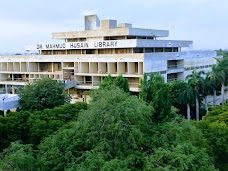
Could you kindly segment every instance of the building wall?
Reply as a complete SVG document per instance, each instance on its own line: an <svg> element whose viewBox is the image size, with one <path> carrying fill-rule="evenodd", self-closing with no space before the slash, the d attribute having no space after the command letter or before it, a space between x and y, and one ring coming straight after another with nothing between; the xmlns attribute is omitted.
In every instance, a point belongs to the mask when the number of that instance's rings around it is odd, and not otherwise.
<svg viewBox="0 0 228 171"><path fill-rule="evenodd" d="M184 80L187 75L191 73L194 68L198 71L203 69L209 71L212 65L216 63L214 57L218 56L215 51L190 51L184 52L182 48L191 49L193 41L167 40L156 40L160 37L168 37L170 31L164 30L147 29L137 28L133 28L131 24L123 23L118 25L117 20L104 20L100 21L96 15L85 16L85 31L61 32L52 33L52 37L56 39L62 39L66 41L58 44L38 44L29 46L28 49L34 50L38 50L40 55L0 56L0 84L5 85L23 85L41 78L50 78L58 80L63 80L67 83L75 82L75 93L82 97L86 98L85 92L93 88L97 88L100 82L110 73L112 77L116 77L121 74L128 79L131 91L135 92L139 92L139 83L144 73L160 73L164 78L166 82L176 79L180 79Z"/></svg>

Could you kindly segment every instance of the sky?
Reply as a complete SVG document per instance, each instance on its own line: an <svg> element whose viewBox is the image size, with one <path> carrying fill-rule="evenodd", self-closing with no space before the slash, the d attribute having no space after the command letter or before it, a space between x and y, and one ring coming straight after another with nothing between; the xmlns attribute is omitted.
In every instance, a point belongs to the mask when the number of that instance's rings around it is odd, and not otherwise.
<svg viewBox="0 0 228 171"><path fill-rule="evenodd" d="M83 30L84 23L83 16L86 15L97 14L100 19L116 19L120 23L132 23L135 28L141 28L169 30L169 38L164 39L177 40L193 40L193 49L198 50L219 49L228 48L228 12L227 8L228 4L228 0L0 0L0 54L11 53L24 53L26 45L42 43L49 43L53 42L52 37L52 32L75 31Z"/></svg>

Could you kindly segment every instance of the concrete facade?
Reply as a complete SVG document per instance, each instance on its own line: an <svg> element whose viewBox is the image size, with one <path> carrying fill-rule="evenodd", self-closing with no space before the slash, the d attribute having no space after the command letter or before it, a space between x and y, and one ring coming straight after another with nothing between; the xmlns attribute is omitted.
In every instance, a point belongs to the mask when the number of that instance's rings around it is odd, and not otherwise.
<svg viewBox="0 0 228 171"><path fill-rule="evenodd" d="M127 78L132 92L139 92L139 83L144 73L158 72L164 76L166 82L178 79L184 80L187 75L191 73L193 69L211 71L211 66L217 62L213 57L217 57L216 51L191 51L193 41L164 40L158 39L162 37L168 37L170 31L164 30L133 28L131 23L122 23L118 24L116 20L104 20L100 21L96 15L85 16L85 30L74 32L61 32L53 33L52 36L55 39L60 39L60 43L38 44L26 47L27 50L36 50L39 55L27 55L5 56L0 56L0 84L3 88L7 86L11 93L16 93L17 87L37 80L43 78L51 78L57 80L62 80L66 82L66 90L74 97L80 100L86 99L86 92L93 88L97 88L102 80L109 74L115 77L121 74ZM189 51L182 51L186 49Z"/></svg>

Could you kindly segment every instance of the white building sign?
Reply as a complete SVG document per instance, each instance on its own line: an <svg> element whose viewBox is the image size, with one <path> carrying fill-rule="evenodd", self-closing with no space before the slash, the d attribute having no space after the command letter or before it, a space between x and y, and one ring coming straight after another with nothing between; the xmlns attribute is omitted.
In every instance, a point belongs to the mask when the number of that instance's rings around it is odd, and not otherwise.
<svg viewBox="0 0 228 171"><path fill-rule="evenodd" d="M54 50L73 49L102 49L113 48L117 48L136 47L136 40L111 40L109 41L104 41L86 42L71 42L57 43L39 44L26 47L26 50Z"/></svg>

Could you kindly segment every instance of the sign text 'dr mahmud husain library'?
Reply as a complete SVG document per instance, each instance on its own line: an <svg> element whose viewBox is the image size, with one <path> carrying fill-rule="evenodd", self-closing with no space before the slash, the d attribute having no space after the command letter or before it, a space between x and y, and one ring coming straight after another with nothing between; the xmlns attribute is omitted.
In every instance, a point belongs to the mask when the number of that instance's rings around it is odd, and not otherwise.
<svg viewBox="0 0 228 171"><path fill-rule="evenodd" d="M116 48L134 47L136 46L136 42L131 40L113 40L111 41L105 41L87 42L71 42L57 43L39 44L38 44L35 46L30 47L29 51L30 50L55 50L72 49L99 49Z"/></svg>

